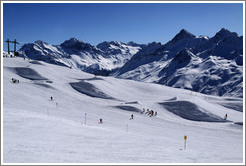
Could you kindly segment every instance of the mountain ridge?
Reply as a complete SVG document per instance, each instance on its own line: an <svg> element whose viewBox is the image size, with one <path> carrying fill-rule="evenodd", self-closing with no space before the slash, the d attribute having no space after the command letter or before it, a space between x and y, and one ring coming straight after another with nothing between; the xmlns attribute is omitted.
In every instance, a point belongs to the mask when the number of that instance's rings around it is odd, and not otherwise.
<svg viewBox="0 0 246 166"><path fill-rule="evenodd" d="M26 44L19 50L22 55L32 59L39 60L64 66L71 67L91 73L102 75L110 75L118 78L131 79L144 82L152 82L174 87L188 89L207 94L217 95L221 96L226 95L230 95L242 97L243 63L243 37L223 28L210 38L206 36L196 36L184 29L183 29L169 41L164 44L156 42L145 44L137 44L132 41L127 43L116 41L105 41L95 46L79 40L75 38L71 38L56 46L38 40L33 43Z"/></svg>
<svg viewBox="0 0 246 166"><path fill-rule="evenodd" d="M186 30L182 29L173 39L148 53L144 53L147 51L141 50L130 59L119 71L115 73L115 77L147 82L152 82L178 88L182 88L207 94L223 96L224 95L230 95L239 97L243 97L243 89L242 85L243 75L243 42L242 37L233 32L232 32L223 28L211 38L200 36L195 36ZM176 62L174 63L173 59L182 60L181 53L185 53L183 56L191 60L182 66ZM148 50L148 46L144 49ZM191 56L186 56L190 54Z"/></svg>

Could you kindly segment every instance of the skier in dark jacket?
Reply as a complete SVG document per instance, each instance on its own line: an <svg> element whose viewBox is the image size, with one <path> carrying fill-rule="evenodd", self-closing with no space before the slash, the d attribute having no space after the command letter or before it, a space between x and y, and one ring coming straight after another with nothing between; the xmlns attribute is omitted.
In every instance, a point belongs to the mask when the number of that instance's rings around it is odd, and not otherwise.
<svg viewBox="0 0 246 166"><path fill-rule="evenodd" d="M133 119L133 113L131 116L131 119Z"/></svg>
<svg viewBox="0 0 246 166"><path fill-rule="evenodd" d="M227 118L227 114L225 114L224 120L228 119Z"/></svg>

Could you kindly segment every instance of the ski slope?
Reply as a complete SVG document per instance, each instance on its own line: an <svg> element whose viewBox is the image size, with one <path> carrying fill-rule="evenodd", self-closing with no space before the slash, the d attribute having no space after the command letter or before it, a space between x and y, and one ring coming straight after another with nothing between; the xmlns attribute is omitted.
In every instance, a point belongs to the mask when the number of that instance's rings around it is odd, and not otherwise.
<svg viewBox="0 0 246 166"><path fill-rule="evenodd" d="M243 107L243 100L239 98L226 98L201 94L181 89L177 89L161 85L107 77L95 76L78 70L51 64L19 58L3 58L3 72L2 81L3 87L2 132L2 163L83 163L110 163L147 163L152 164L165 163L244 163L244 126L240 125L244 118ZM142 108L153 110L158 112L157 116L149 117L146 113L141 114ZM186 148L184 149L184 135L187 135ZM11 81L12 77L19 80L18 84ZM225 114L229 114L226 122L222 120ZM98 123L101 117L104 124ZM133 113L134 119L129 119ZM53 101L49 100L52 95Z"/></svg>

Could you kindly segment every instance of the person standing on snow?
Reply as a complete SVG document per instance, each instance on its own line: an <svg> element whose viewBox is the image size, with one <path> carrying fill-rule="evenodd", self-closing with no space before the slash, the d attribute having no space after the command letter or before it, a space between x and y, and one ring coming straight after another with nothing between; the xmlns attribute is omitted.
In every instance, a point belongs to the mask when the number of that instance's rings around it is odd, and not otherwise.
<svg viewBox="0 0 246 166"><path fill-rule="evenodd" d="M227 114L225 114L224 120L228 119L227 118Z"/></svg>
<svg viewBox="0 0 246 166"><path fill-rule="evenodd" d="M130 119L133 119L133 114L132 114Z"/></svg>

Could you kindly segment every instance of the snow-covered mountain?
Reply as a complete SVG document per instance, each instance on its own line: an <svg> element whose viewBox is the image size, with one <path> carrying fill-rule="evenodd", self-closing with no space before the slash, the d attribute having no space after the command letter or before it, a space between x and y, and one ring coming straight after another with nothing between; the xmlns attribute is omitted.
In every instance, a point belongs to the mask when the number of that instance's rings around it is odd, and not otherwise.
<svg viewBox="0 0 246 166"><path fill-rule="evenodd" d="M36 60L41 60L49 63L76 68L91 73L106 75L111 71L124 65L131 57L133 55L145 46L143 45L139 45L135 43L131 42L127 43L113 41L111 42L103 42L97 45L98 46L93 46L88 43L78 40L74 38L69 38L71 39L65 41L61 44L56 46L55 45L51 45L40 40L33 43L26 44L19 50L21 54L31 59Z"/></svg>
<svg viewBox="0 0 246 166"><path fill-rule="evenodd" d="M243 37L223 28L211 38L207 36L196 36L183 29L171 40L165 44L154 42L145 45L132 42L125 43L114 41L101 43L94 47L88 43L72 38L63 42L62 44L57 46L51 45L41 41L37 41L33 43L25 44L20 50L20 54L23 54L31 59L44 61L49 63L76 68L91 73L105 75L112 75L118 78L132 79L139 81L156 83L178 88L183 88L202 93L223 96L223 95L241 97L243 96Z"/></svg>
<svg viewBox="0 0 246 166"><path fill-rule="evenodd" d="M117 77L130 79L147 82L153 82L179 88L183 88L202 93L222 96L224 95L242 97L243 95L243 37L223 28L212 38L205 36L196 36L183 29L170 41L163 45L156 43L151 43L137 53L121 68L113 75Z"/></svg>

